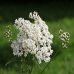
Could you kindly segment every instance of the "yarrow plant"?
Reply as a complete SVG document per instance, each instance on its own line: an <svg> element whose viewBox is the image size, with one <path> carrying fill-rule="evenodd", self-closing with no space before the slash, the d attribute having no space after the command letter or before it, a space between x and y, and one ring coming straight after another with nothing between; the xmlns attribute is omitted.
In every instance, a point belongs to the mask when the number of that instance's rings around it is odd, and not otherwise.
<svg viewBox="0 0 74 74"><path fill-rule="evenodd" d="M22 56L27 57L27 56L29 53L33 55L38 61L39 65L42 61L49 62L50 60L50 56L52 55L53 51L51 45L53 43L52 38L53 40L53 35L49 32L48 27L45 22L41 19L37 12L34 12L29 14L29 18L33 19L35 21L33 23L28 20L24 20L24 18L19 18L15 20L15 25L14 23L15 27L19 30L19 33L17 35L17 39L13 41L12 42L11 46L13 50L13 54L19 56L17 57Z"/></svg>
<svg viewBox="0 0 74 74"><path fill-rule="evenodd" d="M59 37L62 43L63 48L67 48L69 43L70 38L70 34L68 32L64 32L61 28L59 31Z"/></svg>
<svg viewBox="0 0 74 74"><path fill-rule="evenodd" d="M17 68L18 74L31 74L33 65L38 62L38 65L42 63L44 60L44 62L48 62L50 63L52 53L53 55L53 50L51 44L52 46L53 40L53 35L50 33L47 25L41 18L38 14L38 13L34 11L33 14L31 11L29 14L29 18L34 21L32 23L30 20L26 20L23 18L19 18L15 20L15 22L14 27L20 31L17 34L17 36L15 40L12 40L12 36L13 32L11 31L12 29L11 30L11 25L6 26L6 28L4 34L4 35L8 41L9 40L11 43L11 47L13 51L13 55L16 56L10 60L10 61L6 63L6 67L9 64L14 62L14 68ZM59 31L59 37L58 37L60 40L62 44L63 49L64 48L67 48L69 43L70 35L68 32L64 32L61 28ZM44 68L41 73L42 74L43 70L44 71L48 64L44 67ZM17 63L15 62L16 60L17 62Z"/></svg>

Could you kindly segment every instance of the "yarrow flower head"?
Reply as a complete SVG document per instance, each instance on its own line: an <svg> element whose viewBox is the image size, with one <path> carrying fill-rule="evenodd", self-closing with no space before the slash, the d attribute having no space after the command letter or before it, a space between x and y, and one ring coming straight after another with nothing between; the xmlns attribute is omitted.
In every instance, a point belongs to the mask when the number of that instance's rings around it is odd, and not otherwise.
<svg viewBox="0 0 74 74"><path fill-rule="evenodd" d="M59 31L59 37L62 43L63 48L67 48L69 43L70 38L70 34L67 32L63 32L63 30L61 28Z"/></svg>
<svg viewBox="0 0 74 74"><path fill-rule="evenodd" d="M4 37L8 39L9 42L13 41L12 40L12 36L11 25L7 25L4 33Z"/></svg>
<svg viewBox="0 0 74 74"><path fill-rule="evenodd" d="M51 44L53 43L52 38L53 40L53 35L48 31L48 27L45 22L41 19L37 12L34 12L29 14L29 18L33 19L34 21L34 23L32 23L28 20L24 20L24 18L20 18L15 20L15 24L14 24L17 29L19 29L19 32L17 36L17 39L12 42L11 46L13 49L13 54L19 56L25 55L24 56L26 57L28 54L29 53L36 57L36 60L37 58L39 65L42 61L49 62L50 60L50 55L52 55L53 51L51 48Z"/></svg>

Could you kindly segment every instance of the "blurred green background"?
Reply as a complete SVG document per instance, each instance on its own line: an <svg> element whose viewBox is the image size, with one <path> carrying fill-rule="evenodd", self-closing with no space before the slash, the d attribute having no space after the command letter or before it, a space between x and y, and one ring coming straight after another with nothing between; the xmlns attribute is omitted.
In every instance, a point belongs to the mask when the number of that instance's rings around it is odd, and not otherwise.
<svg viewBox="0 0 74 74"><path fill-rule="evenodd" d="M29 12L37 11L41 17L47 24L49 26L49 30L54 36L54 40L53 38L54 45L53 43L52 47L54 51L53 55L51 59L51 62L49 63L43 63L39 65L37 64L35 64L31 74L74 74L74 57L73 59L74 55L74 38L73 40L74 36L74 3L68 3L70 2L66 3L55 3L51 2L53 3L39 4L41 3L37 4L37 3L32 4L30 3L24 4L18 5L20 4L14 4L4 5L0 5L0 74L17 74L17 73L13 67L12 69L12 66L7 67L7 66L4 65L14 57L12 53L12 50L10 46L10 42L8 42L7 38L4 37L4 32L7 30L5 30L7 25L11 25L12 35L13 33L13 39L15 39L16 35L17 32L13 26L14 24L14 20L17 18L22 17L29 20L28 16L29 14ZM58 37L59 33L58 32L61 27L64 31L65 31L69 32L71 36L70 39L70 43L68 48L66 49L61 47L61 44ZM13 63L10 65L14 65Z"/></svg>

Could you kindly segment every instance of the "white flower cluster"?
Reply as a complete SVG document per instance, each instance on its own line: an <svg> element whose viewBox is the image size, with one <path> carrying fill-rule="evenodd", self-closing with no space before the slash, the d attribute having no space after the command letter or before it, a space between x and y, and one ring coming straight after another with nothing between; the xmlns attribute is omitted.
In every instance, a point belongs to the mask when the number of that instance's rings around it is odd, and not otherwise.
<svg viewBox="0 0 74 74"><path fill-rule="evenodd" d="M4 37L8 39L9 42L13 41L12 40L11 36L12 37L11 25L7 25L5 30L4 33Z"/></svg>
<svg viewBox="0 0 74 74"><path fill-rule="evenodd" d="M30 13L29 16L30 18L34 20L34 23L32 23L28 20L24 20L24 18L20 18L15 20L15 25L18 30L19 28L19 32L17 36L17 40L14 40L11 45L11 46L13 49L13 54L16 55L20 56L24 55L25 57L29 54L27 53L30 53L35 56L39 63L39 65L42 61L49 62L50 60L50 55L52 55L53 51L52 49L51 51L51 45L53 42L52 43L53 35L49 33L51 32L48 31L48 27L45 22L41 19L37 12L32 12L34 13Z"/></svg>
<svg viewBox="0 0 74 74"><path fill-rule="evenodd" d="M67 48L69 46L67 46L69 42L70 36L71 35L67 32L63 32L63 30L61 28L59 31L60 36L59 37L62 43L63 48Z"/></svg>

